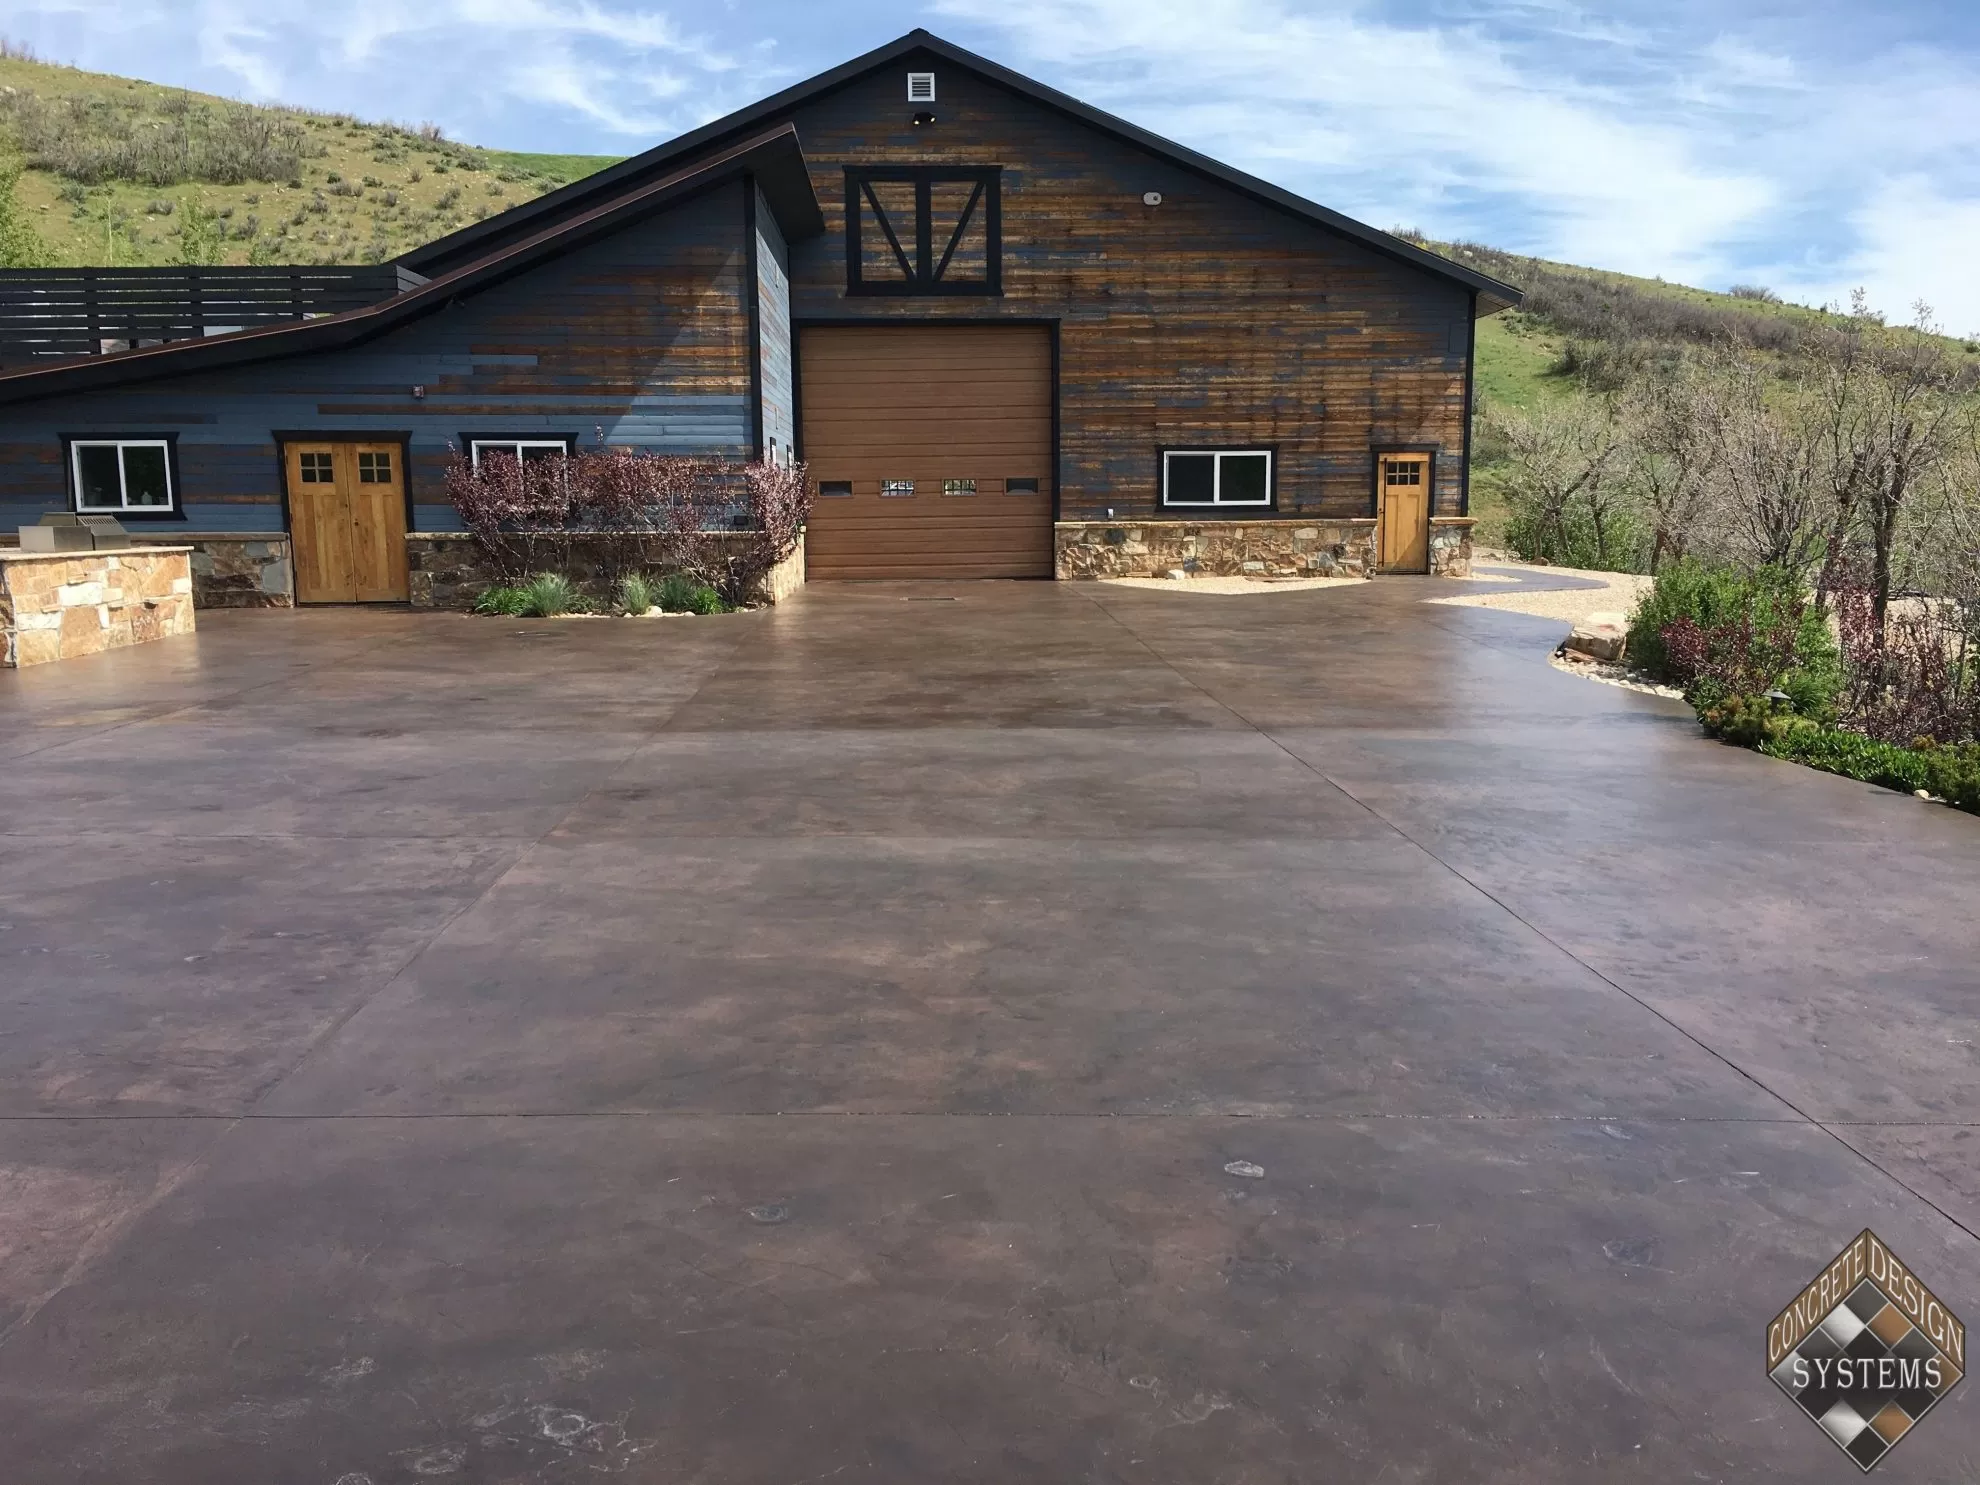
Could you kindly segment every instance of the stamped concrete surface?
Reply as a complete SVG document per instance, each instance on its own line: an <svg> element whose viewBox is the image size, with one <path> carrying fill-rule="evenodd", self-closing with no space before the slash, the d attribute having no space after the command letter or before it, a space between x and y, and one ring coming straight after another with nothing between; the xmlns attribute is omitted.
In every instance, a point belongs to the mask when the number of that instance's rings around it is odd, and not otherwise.
<svg viewBox="0 0 1980 1485"><path fill-rule="evenodd" d="M345 610L204 615L198 636L0 677L0 1481L392 1485L421 1481L1501 1482L1843 1480L1856 1470L1764 1377L1763 1325L1867 1224L1970 1320L1980 1320L1976 946L1980 820L1702 741L1678 704L1564 676L1545 662L1558 622L1423 602L1464 585L1397 578L1352 587L1224 597L1096 585L818 585L776 612L671 622L536 622ZM1980 1406L1963 1386L1877 1468L1881 1479L1944 1482L1980 1469Z"/></svg>

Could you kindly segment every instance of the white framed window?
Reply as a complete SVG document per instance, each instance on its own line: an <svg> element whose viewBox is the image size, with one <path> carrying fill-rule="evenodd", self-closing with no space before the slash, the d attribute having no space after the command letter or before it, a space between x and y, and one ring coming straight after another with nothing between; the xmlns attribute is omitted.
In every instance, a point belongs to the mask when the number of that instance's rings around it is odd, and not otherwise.
<svg viewBox="0 0 1980 1485"><path fill-rule="evenodd" d="M71 471L77 512L86 513L170 515L179 509L173 473L171 441L161 438L72 439L70 446Z"/></svg>
<svg viewBox="0 0 1980 1485"><path fill-rule="evenodd" d="M1270 509L1275 501L1275 456L1271 449L1177 449L1163 449L1161 498L1163 506Z"/></svg>
<svg viewBox="0 0 1980 1485"><path fill-rule="evenodd" d="M909 72L907 76L907 101L914 103L931 103L937 101L935 73L931 72Z"/></svg>
<svg viewBox="0 0 1980 1485"><path fill-rule="evenodd" d="M485 453L505 454L524 463L547 458L565 456L570 453L570 440L559 438L534 439L533 438L474 438L469 441L472 464L478 469Z"/></svg>

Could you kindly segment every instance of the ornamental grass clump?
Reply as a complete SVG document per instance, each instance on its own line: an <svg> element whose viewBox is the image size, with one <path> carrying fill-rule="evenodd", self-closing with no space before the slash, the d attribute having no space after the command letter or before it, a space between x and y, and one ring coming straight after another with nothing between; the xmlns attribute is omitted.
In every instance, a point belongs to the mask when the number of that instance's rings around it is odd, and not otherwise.
<svg viewBox="0 0 1980 1485"><path fill-rule="evenodd" d="M625 575L618 584L614 600L617 611L628 616L642 616L659 605L659 585L647 573L635 571Z"/></svg>
<svg viewBox="0 0 1980 1485"><path fill-rule="evenodd" d="M729 611L731 607L714 587L685 573L673 573L661 581L655 594L655 603L667 613L716 614Z"/></svg>
<svg viewBox="0 0 1980 1485"><path fill-rule="evenodd" d="M543 572L535 575L518 590L522 596L520 615L528 617L555 617L585 611L587 606L577 588L568 577L558 572Z"/></svg>

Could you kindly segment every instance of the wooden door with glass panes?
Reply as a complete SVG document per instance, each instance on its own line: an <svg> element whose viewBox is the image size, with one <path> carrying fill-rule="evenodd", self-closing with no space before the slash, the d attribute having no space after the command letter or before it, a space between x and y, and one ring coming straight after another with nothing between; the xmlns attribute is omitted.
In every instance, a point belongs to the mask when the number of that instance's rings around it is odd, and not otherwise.
<svg viewBox="0 0 1980 1485"><path fill-rule="evenodd" d="M1429 571L1429 527L1431 484L1431 461L1428 453L1385 453L1378 460L1378 570L1387 573L1423 574Z"/></svg>
<svg viewBox="0 0 1980 1485"><path fill-rule="evenodd" d="M286 447L287 482L297 601L304 603L404 602L409 598L403 446L397 443L327 442L290 442Z"/></svg>

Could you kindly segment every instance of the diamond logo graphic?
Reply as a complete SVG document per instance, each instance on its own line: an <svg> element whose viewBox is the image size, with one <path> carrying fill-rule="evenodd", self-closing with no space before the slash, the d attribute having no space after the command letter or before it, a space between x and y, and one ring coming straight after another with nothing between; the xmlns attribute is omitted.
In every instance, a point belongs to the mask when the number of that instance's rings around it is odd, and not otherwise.
<svg viewBox="0 0 1980 1485"><path fill-rule="evenodd" d="M1767 1371L1777 1386L1867 1474L1964 1378L1966 1327L1872 1231L1864 1230L1767 1326Z"/></svg>

